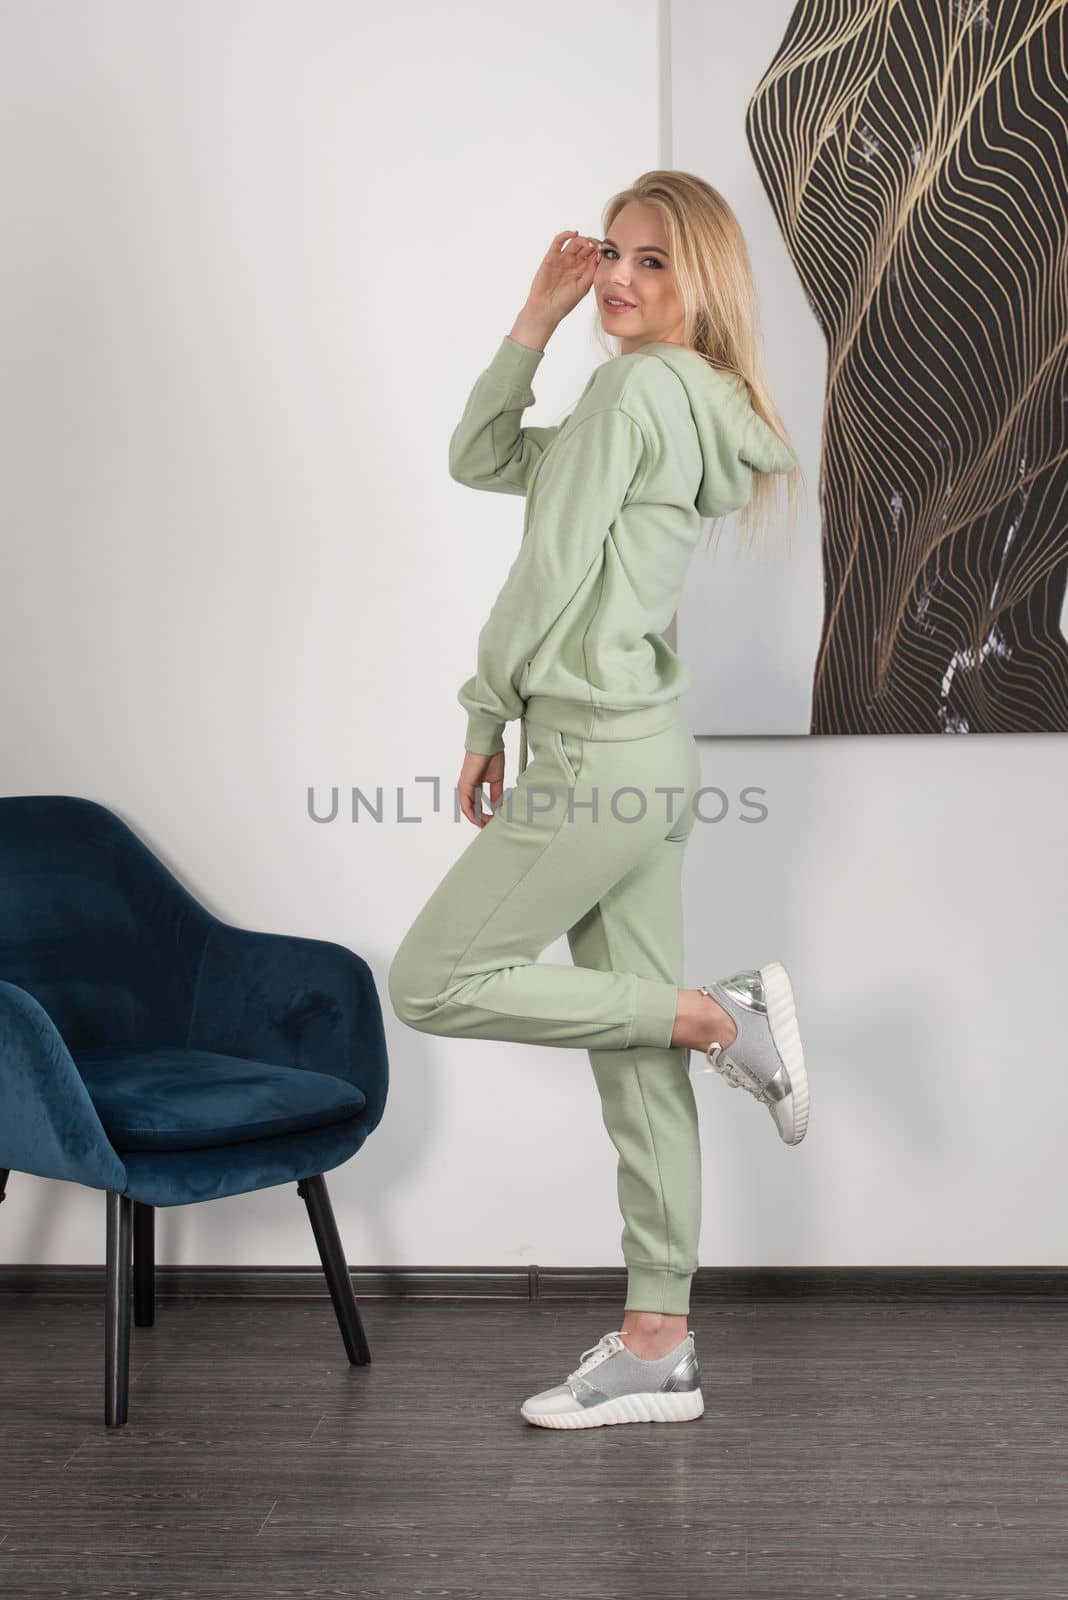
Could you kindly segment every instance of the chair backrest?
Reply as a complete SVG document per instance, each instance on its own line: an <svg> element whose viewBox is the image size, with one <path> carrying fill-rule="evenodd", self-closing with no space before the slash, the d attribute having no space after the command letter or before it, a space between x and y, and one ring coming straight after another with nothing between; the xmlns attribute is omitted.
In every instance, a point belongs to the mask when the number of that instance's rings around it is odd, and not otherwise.
<svg viewBox="0 0 1068 1600"><path fill-rule="evenodd" d="M133 1048L185 1043L200 956L214 916L194 898L124 821L102 804L75 795L0 796L0 977L30 992L49 1014L70 1050L102 1046Z"/></svg>

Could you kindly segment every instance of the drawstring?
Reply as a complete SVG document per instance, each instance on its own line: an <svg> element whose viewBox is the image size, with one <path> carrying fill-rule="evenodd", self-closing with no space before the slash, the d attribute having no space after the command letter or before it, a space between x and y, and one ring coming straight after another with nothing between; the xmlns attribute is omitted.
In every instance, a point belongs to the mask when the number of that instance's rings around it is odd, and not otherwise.
<svg viewBox="0 0 1068 1600"><path fill-rule="evenodd" d="M521 775L525 769L527 764L527 736L525 714L520 717L520 738L518 764L518 771Z"/></svg>

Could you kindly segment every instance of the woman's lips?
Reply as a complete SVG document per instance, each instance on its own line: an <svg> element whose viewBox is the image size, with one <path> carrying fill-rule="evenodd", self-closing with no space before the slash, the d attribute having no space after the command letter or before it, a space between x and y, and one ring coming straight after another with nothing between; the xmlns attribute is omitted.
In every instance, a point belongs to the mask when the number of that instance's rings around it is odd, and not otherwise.
<svg viewBox="0 0 1068 1600"><path fill-rule="evenodd" d="M603 303L605 310L610 313L618 314L635 308L633 304L628 302L623 302L619 304L612 304L610 300L606 297Z"/></svg>

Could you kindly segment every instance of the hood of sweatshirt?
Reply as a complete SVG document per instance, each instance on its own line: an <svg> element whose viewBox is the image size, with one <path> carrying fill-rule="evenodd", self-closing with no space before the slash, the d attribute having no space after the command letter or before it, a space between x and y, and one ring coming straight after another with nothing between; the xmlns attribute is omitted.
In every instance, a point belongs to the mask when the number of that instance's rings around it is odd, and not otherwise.
<svg viewBox="0 0 1068 1600"><path fill-rule="evenodd" d="M684 346L667 343L650 343L633 353L665 362L683 383L700 444L704 468L695 503L701 517L722 516L748 503L752 490L752 472L788 473L798 465L797 459L750 403L747 386L739 376L714 369L696 351Z"/></svg>

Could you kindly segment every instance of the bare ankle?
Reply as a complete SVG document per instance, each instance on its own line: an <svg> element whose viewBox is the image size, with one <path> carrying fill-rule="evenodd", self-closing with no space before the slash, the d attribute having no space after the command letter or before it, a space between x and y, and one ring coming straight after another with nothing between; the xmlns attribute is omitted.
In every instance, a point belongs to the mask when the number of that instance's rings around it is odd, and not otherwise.
<svg viewBox="0 0 1068 1600"><path fill-rule="evenodd" d="M688 1314L679 1315L627 1309L619 1326L628 1348L641 1359L654 1359L665 1354L679 1344L686 1336L688 1329Z"/></svg>
<svg viewBox="0 0 1068 1600"><path fill-rule="evenodd" d="M737 1028L732 1018L716 1000L697 989L680 989L678 993L676 1017L670 1046L706 1051L712 1043L719 1043L725 1050L737 1038Z"/></svg>

